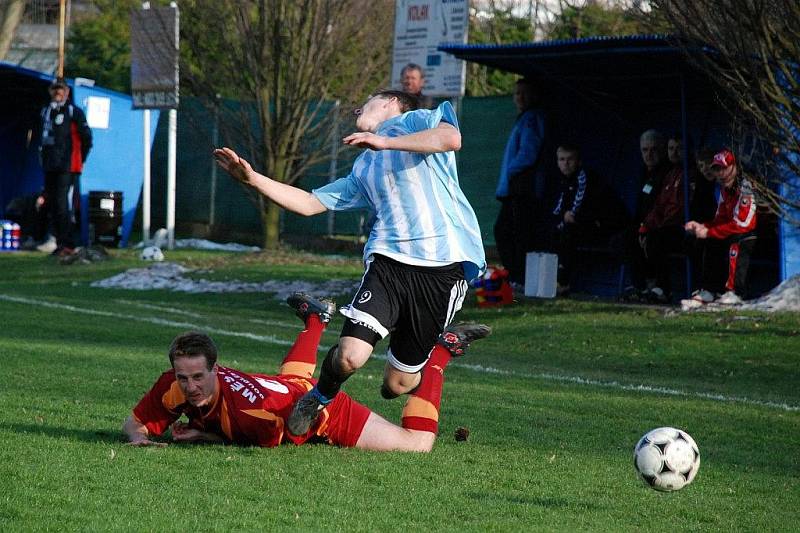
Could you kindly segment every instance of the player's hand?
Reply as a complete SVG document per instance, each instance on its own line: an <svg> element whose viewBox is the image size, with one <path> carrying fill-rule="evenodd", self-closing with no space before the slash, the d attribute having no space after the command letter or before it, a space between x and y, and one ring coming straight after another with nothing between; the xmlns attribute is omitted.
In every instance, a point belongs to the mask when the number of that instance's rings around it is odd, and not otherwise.
<svg viewBox="0 0 800 533"><path fill-rule="evenodd" d="M198 439L201 435L200 431L189 427L188 424L182 422L176 421L170 427L172 435L172 440L177 441L190 442Z"/></svg>
<svg viewBox="0 0 800 533"><path fill-rule="evenodd" d="M575 214L571 211L567 211L564 215L564 222L568 224L575 224L576 222Z"/></svg>
<svg viewBox="0 0 800 533"><path fill-rule="evenodd" d="M376 150L382 150L387 149L388 137L381 136L370 132L355 132L343 138L343 143L347 145Z"/></svg>
<svg viewBox="0 0 800 533"><path fill-rule="evenodd" d="M172 439L176 442L196 442L213 441L218 440L205 432L189 427L189 425L182 422L176 421L171 426Z"/></svg>
<svg viewBox="0 0 800 533"><path fill-rule="evenodd" d="M225 147L214 150L213 154L218 165L235 179L245 184L250 184L250 177L254 172L250 164L244 159L238 156L239 155L230 148Z"/></svg>
<svg viewBox="0 0 800 533"><path fill-rule="evenodd" d="M686 231L695 235L695 237L702 239L707 238L708 228L704 225L698 222L694 221L690 221L685 224L684 228Z"/></svg>
<svg viewBox="0 0 800 533"><path fill-rule="evenodd" d="M700 224L695 228L694 232L695 236L699 239L706 239L708 235L708 228L704 225Z"/></svg>

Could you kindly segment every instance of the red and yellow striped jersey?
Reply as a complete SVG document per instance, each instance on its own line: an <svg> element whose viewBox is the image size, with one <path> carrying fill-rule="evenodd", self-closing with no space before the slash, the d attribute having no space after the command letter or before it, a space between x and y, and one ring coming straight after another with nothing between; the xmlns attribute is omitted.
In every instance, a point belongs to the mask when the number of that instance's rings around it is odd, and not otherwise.
<svg viewBox="0 0 800 533"><path fill-rule="evenodd" d="M307 436L296 437L285 432L285 421L291 412L294 403L313 386L313 381L302 377L285 375L277 376L246 373L234 369L218 366L217 376L218 388L208 407L198 408L187 402L172 370L164 372L133 410L134 416L154 435L162 435L170 425L184 414L189 418L189 426L202 431L217 434L232 443L268 447L278 446L287 439L299 444L316 435L326 436L330 409L336 402L324 410L318 421Z"/></svg>

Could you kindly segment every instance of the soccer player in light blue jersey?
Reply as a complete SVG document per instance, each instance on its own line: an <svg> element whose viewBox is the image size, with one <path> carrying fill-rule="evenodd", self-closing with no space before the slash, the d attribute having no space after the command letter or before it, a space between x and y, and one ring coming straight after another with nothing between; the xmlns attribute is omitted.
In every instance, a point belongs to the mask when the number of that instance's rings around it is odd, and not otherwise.
<svg viewBox="0 0 800 533"><path fill-rule="evenodd" d="M379 91L355 112L357 132L344 137L343 143L365 149L356 160L349 175L311 192L275 181L253 170L249 163L228 148L214 150L218 164L236 179L252 187L285 209L308 217L329 210L370 209L376 218L364 250L365 274L353 300L339 311L347 318L338 342L325 357L317 385L297 402L286 426L293 435L305 434L324 407L332 401L345 381L370 358L377 341L389 335L388 357L381 393L387 399L412 391L420 382L422 370L435 343L461 307L468 288L468 282L485 270L485 257L477 219L459 185L454 151L461 149L461 137L453 108L448 101L432 110L418 109L415 97L400 91ZM403 415L409 418L424 415L427 406L412 404ZM468 338L473 335L466 324L457 332Z"/></svg>

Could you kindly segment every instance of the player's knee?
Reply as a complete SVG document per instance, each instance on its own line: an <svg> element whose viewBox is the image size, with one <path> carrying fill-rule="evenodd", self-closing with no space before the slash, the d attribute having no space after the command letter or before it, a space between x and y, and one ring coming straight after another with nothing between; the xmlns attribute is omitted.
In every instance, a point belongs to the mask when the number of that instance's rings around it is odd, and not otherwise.
<svg viewBox="0 0 800 533"><path fill-rule="evenodd" d="M408 393L417 387L420 381L421 376L419 372L415 373L409 373L396 371L388 364L384 375L384 379L381 391L383 397L389 399Z"/></svg>
<svg viewBox="0 0 800 533"><path fill-rule="evenodd" d="M387 382L385 380L381 387L381 396L385 399L393 399L408 391L402 390L397 386Z"/></svg>
<svg viewBox="0 0 800 533"><path fill-rule="evenodd" d="M360 368L365 363L363 356L355 351L344 348L340 345L334 357L337 364L342 373L351 374Z"/></svg>

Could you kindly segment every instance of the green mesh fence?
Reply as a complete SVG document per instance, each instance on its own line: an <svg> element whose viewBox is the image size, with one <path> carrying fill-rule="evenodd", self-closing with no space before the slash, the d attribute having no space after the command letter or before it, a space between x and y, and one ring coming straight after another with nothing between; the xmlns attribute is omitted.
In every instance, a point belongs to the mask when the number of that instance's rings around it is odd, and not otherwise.
<svg viewBox="0 0 800 533"><path fill-rule="evenodd" d="M220 234L229 231L240 239L244 236L252 243L260 243L261 227L258 210L243 187L219 170L214 178L212 151L215 117L195 99L183 98L178 115L176 206L176 222L181 228L208 226L212 221ZM494 244L492 228L499 206L493 195L505 143L517 112L509 96L483 98L463 98L459 112L463 146L457 157L461 185L477 214L486 245ZM152 160L152 187L151 228L165 226L167 157L167 114L162 112L154 142ZM312 217L303 217L284 212L282 219L282 233L296 235L325 235L330 230L328 213ZM364 212L336 212L334 216L332 232L338 235L358 235L364 216ZM298 185L307 190L323 185L329 181L329 162L311 170ZM342 149L336 176L347 175L357 151L349 149ZM339 139L354 128L351 122L343 122Z"/></svg>

